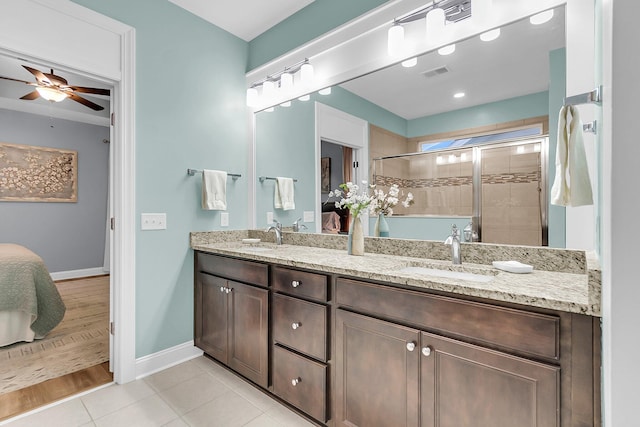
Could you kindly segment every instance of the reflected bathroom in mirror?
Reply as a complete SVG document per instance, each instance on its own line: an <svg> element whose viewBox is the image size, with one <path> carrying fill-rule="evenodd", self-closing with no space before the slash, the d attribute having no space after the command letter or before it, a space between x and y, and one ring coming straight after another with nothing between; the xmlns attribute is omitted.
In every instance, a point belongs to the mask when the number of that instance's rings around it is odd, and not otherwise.
<svg viewBox="0 0 640 427"><path fill-rule="evenodd" d="M332 170L360 165L351 171L353 179L374 182L382 188L394 183L415 195L415 204L406 210L398 205L389 221L390 237L435 240L445 239L454 223L462 230L472 222L481 242L565 247L564 208L549 205L547 194L554 172L553 160L555 155L557 116L565 94L565 30L564 7L555 8L552 20L535 26L527 18L501 28L499 37L488 42L475 37L456 43L454 53L445 56L434 51L417 58L412 68L398 64L335 86L329 95L312 94L309 101L294 100L290 107L276 106L273 111L256 113L256 174L294 175L300 180L296 192L296 205L320 215L326 195L319 191L320 156L320 140L340 146L352 146L347 142L315 133L322 119L314 103L324 104L368 123L368 150L354 150L348 165L343 159L331 158ZM271 191L259 187L257 193L258 226L264 212L273 211ZM287 225L289 214L276 212L275 216ZM362 176L363 162L368 162L366 176ZM410 22L406 29L407 36L413 32ZM300 214L290 213L293 220Z"/></svg>

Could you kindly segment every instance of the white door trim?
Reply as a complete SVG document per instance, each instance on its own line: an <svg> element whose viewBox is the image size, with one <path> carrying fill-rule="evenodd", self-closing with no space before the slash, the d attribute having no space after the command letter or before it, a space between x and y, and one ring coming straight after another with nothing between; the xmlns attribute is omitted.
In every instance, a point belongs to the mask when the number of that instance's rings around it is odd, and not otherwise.
<svg viewBox="0 0 640 427"><path fill-rule="evenodd" d="M41 61L95 78L114 85L111 103L116 117L112 141L114 153L113 174L113 210L116 220L116 229L112 232L113 254L113 266L111 282L116 330L114 341L114 380L119 383L135 380L135 114L135 29L68 0L5 0L0 18L0 51L18 55L27 59ZM24 25L26 15L35 21L28 25Z"/></svg>

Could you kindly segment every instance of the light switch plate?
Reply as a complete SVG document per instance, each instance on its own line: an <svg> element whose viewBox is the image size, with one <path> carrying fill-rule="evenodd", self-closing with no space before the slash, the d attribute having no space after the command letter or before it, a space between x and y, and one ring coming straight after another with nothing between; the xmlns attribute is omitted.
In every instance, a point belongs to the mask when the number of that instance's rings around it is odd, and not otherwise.
<svg viewBox="0 0 640 427"><path fill-rule="evenodd" d="M274 215L273 212L267 212L266 214L267 224L270 225L272 224L274 219Z"/></svg>
<svg viewBox="0 0 640 427"><path fill-rule="evenodd" d="M166 213L141 213L141 230L163 230L167 228Z"/></svg>
<svg viewBox="0 0 640 427"><path fill-rule="evenodd" d="M303 221L306 222L313 222L314 220L314 212L312 211L304 211L303 214Z"/></svg>
<svg viewBox="0 0 640 427"><path fill-rule="evenodd" d="M220 226L225 227L229 226L229 213L227 212L222 212L220 216Z"/></svg>

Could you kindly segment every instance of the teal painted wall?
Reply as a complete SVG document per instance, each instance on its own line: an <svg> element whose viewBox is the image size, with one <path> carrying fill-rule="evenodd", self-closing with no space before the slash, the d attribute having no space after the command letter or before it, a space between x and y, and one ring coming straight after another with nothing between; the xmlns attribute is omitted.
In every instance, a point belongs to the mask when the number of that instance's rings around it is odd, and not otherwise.
<svg viewBox="0 0 640 427"><path fill-rule="evenodd" d="M306 43L331 30L385 3L387 0L319 0L312 3L249 42L249 57L247 67L247 71L251 70L272 60L297 47Z"/></svg>
<svg viewBox="0 0 640 427"><path fill-rule="evenodd" d="M549 118L549 143L548 174L547 191L549 196L555 174L555 161L557 142L557 134L559 111L563 104L566 88L566 50L562 48L550 52L549 57L550 75L549 98L548 110ZM566 211L565 207L553 205L549 205L549 218L548 222L549 226L548 237L550 247L563 248L566 246Z"/></svg>
<svg viewBox="0 0 640 427"><path fill-rule="evenodd" d="M80 4L134 27L136 31L136 213L137 220L136 245L136 357L145 356L193 339L193 256L188 237L190 231L220 229L219 212L200 210L200 178L186 176L186 168L222 169L246 176L248 151L247 146L248 135L245 100L245 71L248 54L248 44L167 1L141 0L74 0ZM247 181L242 178L235 182L229 179L227 197L231 229L242 229L247 227ZM140 231L139 220L141 212L167 212L167 229L163 231Z"/></svg>
<svg viewBox="0 0 640 427"><path fill-rule="evenodd" d="M393 216L385 218L389 225L391 238L428 240L444 241L451 233L452 225L456 224L461 233L471 220L470 216L466 218L460 217L414 217ZM372 216L369 220L372 235L377 217Z"/></svg>
<svg viewBox="0 0 640 427"><path fill-rule="evenodd" d="M498 123L502 123L527 118L547 115L549 111L549 101L547 92L541 92L481 105L410 120L407 125L407 138L477 127Z"/></svg>

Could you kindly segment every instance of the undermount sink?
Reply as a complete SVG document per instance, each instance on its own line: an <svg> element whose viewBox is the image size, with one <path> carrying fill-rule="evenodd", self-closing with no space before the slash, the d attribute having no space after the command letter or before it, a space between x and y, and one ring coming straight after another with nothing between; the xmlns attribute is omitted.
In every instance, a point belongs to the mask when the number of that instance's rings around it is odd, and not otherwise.
<svg viewBox="0 0 640 427"><path fill-rule="evenodd" d="M261 245L257 246L247 246L242 248L243 250L253 252L264 252L271 251L276 249L276 245L268 245L270 246L264 245Z"/></svg>
<svg viewBox="0 0 640 427"><path fill-rule="evenodd" d="M427 276L461 280L486 283L494 279L494 275L481 274L466 272L444 270L417 266L409 266L398 270L399 273L412 274L423 276Z"/></svg>

